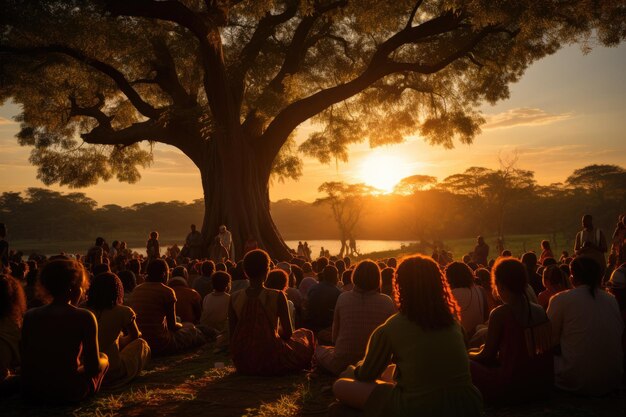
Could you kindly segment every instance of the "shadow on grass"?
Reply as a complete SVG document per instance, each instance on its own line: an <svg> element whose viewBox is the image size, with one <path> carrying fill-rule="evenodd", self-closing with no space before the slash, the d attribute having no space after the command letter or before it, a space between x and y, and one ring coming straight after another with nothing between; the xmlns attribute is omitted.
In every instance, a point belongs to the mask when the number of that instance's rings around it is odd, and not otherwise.
<svg viewBox="0 0 626 417"><path fill-rule="evenodd" d="M127 388L112 392L102 392L79 405L62 407L34 406L23 403L18 395L8 398L0 398L0 417L40 417L70 416L81 417L140 416L185 416L208 415L215 417L226 417L237 416L256 417L329 416L329 406L334 399L330 388L335 378L329 375L304 373L289 376L270 378L241 376L235 373L228 357L212 353L212 346L208 345L196 351L182 355L154 359L147 370ZM605 398L581 398L559 393L550 400L511 407L487 408L486 417L510 417L517 416L540 417L626 417L626 397L623 393ZM225 363L225 367L215 368L217 362Z"/></svg>
<svg viewBox="0 0 626 417"><path fill-rule="evenodd" d="M208 345L194 352L165 358L157 358L151 362L150 367L128 387L116 391L102 392L79 405L69 406L34 406L24 403L18 395L0 400L0 415L4 417L57 416L96 417L123 416L162 416L173 415L180 416L209 415L217 417L244 416L275 416L326 415L332 398L329 388L333 381L331 376L317 376L313 379L307 373L275 378L251 377L237 375L227 356L212 354L212 346ZM216 368L215 363L223 362L226 367Z"/></svg>

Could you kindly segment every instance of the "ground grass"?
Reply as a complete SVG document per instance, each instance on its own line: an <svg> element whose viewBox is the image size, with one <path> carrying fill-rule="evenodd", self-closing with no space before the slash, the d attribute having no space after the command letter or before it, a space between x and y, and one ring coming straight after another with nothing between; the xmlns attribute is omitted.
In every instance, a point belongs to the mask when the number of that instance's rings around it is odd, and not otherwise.
<svg viewBox="0 0 626 417"><path fill-rule="evenodd" d="M573 245L573 237L560 235L540 234L531 234L527 235L513 235L505 237L505 248L511 251L514 256L519 256L524 253L529 251L533 251L539 254L541 253L540 244L542 240L547 240L551 242L553 253L558 257L563 250L572 253ZM412 244L401 248L392 250L376 252L361 255L359 259L369 258L376 259L383 259L391 257L399 258L408 255L418 253L422 253L428 255L432 255L432 248L428 245ZM449 240L443 242L446 250L452 253L455 259L461 259L463 255L473 251L476 241L476 237L468 238ZM485 236L486 241L490 247L490 258L497 257L495 244L496 240L496 236Z"/></svg>
<svg viewBox="0 0 626 417"><path fill-rule="evenodd" d="M212 353L212 346L207 346L195 352L172 357L155 359L147 370L126 389L114 392L102 392L79 406L54 407L30 406L25 404L16 396L0 399L0 415L4 417L42 417L65 416L88 417L137 416L192 416L209 415L213 417L244 416L248 417L337 416L350 416L355 414L331 406L333 399L331 388L334 378L314 372L284 377L266 378L241 376L236 374L227 357ZM626 401L623 395L600 399L588 399L559 395L549 401L504 408L487 408L487 417L533 416L538 417L617 417L626 415ZM216 361L227 365L223 368L215 368Z"/></svg>

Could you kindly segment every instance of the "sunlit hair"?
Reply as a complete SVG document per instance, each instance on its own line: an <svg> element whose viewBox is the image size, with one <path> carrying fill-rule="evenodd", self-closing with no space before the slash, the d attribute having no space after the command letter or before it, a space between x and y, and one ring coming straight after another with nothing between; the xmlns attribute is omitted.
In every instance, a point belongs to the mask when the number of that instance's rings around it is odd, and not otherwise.
<svg viewBox="0 0 626 417"><path fill-rule="evenodd" d="M16 324L21 327L23 316L26 310L26 299L22 285L15 279L5 275L0 275L0 319L4 319L7 318Z"/></svg>
<svg viewBox="0 0 626 417"><path fill-rule="evenodd" d="M270 268L270 259L268 254L264 251L260 249L256 249L247 253L244 257L243 264L243 268L246 275L250 280L259 281L263 282L265 279Z"/></svg>
<svg viewBox="0 0 626 417"><path fill-rule="evenodd" d="M82 264L76 260L68 259L54 259L43 266L39 273L39 281L47 294L54 298L67 296L71 292L76 292L82 290L86 292L89 285L86 272Z"/></svg>
<svg viewBox="0 0 626 417"><path fill-rule="evenodd" d="M154 259L148 264L147 271L146 281L151 282L158 282L163 283L167 282L168 277L169 273L169 267L165 260L161 259Z"/></svg>
<svg viewBox="0 0 626 417"><path fill-rule="evenodd" d="M226 292L229 287L231 283L232 279L230 274L224 271L217 271L211 275L211 281L213 289L217 292Z"/></svg>
<svg viewBox="0 0 626 417"><path fill-rule="evenodd" d="M123 304L124 288L122 283L118 276L110 272L105 272L94 277L88 292L87 306L96 310L112 309L116 305Z"/></svg>
<svg viewBox="0 0 626 417"><path fill-rule="evenodd" d="M453 262L448 264L445 270L445 276L448 283L452 289L459 288L471 288L474 283L474 277L472 269L466 264L461 262Z"/></svg>
<svg viewBox="0 0 626 417"><path fill-rule="evenodd" d="M499 258L494 265L491 272L492 276L492 288L497 292L498 286L508 289L511 293L519 295L524 295L528 284L528 273L524 264L520 261L514 258Z"/></svg>
<svg viewBox="0 0 626 417"><path fill-rule="evenodd" d="M543 240L541 243L541 247L546 250L550 250L550 242L546 240Z"/></svg>
<svg viewBox="0 0 626 417"><path fill-rule="evenodd" d="M118 276L122 284L125 292L129 293L133 291L137 285L135 273L129 270L119 271Z"/></svg>
<svg viewBox="0 0 626 417"><path fill-rule="evenodd" d="M341 280L344 286L349 284L353 284L353 269L348 269L343 272Z"/></svg>
<svg viewBox="0 0 626 417"><path fill-rule="evenodd" d="M281 291L285 291L288 286L288 275L284 270L280 269L273 269L268 274L264 284L267 288Z"/></svg>
<svg viewBox="0 0 626 417"><path fill-rule="evenodd" d="M460 320L458 305L452 296L451 291L438 266L432 259L420 255L416 255L403 260L397 268L395 277L396 295L396 300L400 312L410 320L424 329L435 330L447 327Z"/></svg>
<svg viewBox="0 0 626 417"><path fill-rule="evenodd" d="M200 269L201 274L206 277L210 277L215 271L215 264L212 260L207 260L202 263Z"/></svg>
<svg viewBox="0 0 626 417"><path fill-rule="evenodd" d="M542 280L545 286L548 283L554 286L559 286L563 288L569 288L570 286L568 281L568 277L559 266L555 265L551 265L543 269L542 276Z"/></svg>
<svg viewBox="0 0 626 417"><path fill-rule="evenodd" d="M370 260L363 260L357 264L353 272L352 279L354 286L362 290L366 291L379 290L381 283L381 275L380 270L377 264Z"/></svg>
<svg viewBox="0 0 626 417"><path fill-rule="evenodd" d="M150 238L157 239L158 239L159 235L158 232L154 231L153 230L150 234Z"/></svg>

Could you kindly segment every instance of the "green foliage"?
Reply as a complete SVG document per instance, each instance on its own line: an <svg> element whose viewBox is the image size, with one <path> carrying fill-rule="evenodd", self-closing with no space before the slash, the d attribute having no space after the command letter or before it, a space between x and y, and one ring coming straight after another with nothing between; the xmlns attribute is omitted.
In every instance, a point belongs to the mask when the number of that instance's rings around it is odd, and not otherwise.
<svg viewBox="0 0 626 417"><path fill-rule="evenodd" d="M3 0L0 22L0 101L11 99L22 106L20 144L32 147L31 162L38 167L42 182L81 187L113 178L130 183L139 180L139 168L150 165L150 148L138 144L143 141L159 141L178 147L202 168L201 150L220 138L220 145L241 140L274 169L277 179L301 176L300 152L324 163L348 159L348 145L368 140L371 147L402 142L406 136L418 132L428 142L450 148L457 142L472 143L484 121L478 109L482 102L492 103L509 97L509 85L519 79L530 64L576 41L587 51L592 39L604 45L618 45L626 36L626 20L622 1L542 1L436 0L416 1L274 0L215 1L81 0L35 2L24 0ZM297 149L291 139L298 125L310 119L317 129Z"/></svg>

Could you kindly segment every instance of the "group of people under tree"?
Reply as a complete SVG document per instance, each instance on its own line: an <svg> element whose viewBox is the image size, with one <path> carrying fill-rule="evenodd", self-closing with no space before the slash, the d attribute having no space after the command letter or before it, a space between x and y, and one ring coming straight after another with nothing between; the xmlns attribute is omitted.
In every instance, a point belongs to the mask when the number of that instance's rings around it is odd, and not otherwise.
<svg viewBox="0 0 626 417"><path fill-rule="evenodd" d="M19 390L30 403L76 403L103 389L116 389L133 381L153 356L177 354L213 342L216 351L228 353L237 372L245 375L276 376L316 369L338 376L332 389L340 405L365 410L368 415L481 415L483 404L517 404L551 397L556 389L590 397L615 393L624 381L626 297L626 226L621 216L609 247L603 232L593 226L592 217L586 214L571 257L565 252L556 260L548 241L540 242L541 253L527 252L516 258L507 250L490 259L487 242L480 236L472 253L455 262L450 253L355 262L348 257L323 257L310 261L304 256L296 256L288 262L274 261L264 250L251 247L237 263L225 256L216 261L186 256L197 251L195 227L177 257L160 255L157 232L151 234L146 257L132 258L113 244L109 250L101 237L81 260L62 255L21 262L4 262L0 284L0 390L4 395ZM6 228L2 225L0 242L5 242Z"/></svg>

